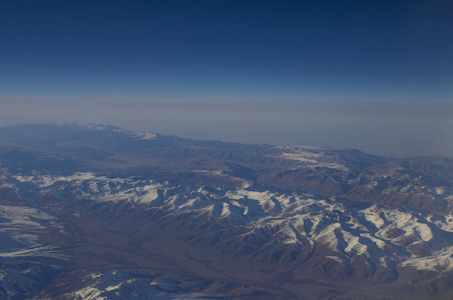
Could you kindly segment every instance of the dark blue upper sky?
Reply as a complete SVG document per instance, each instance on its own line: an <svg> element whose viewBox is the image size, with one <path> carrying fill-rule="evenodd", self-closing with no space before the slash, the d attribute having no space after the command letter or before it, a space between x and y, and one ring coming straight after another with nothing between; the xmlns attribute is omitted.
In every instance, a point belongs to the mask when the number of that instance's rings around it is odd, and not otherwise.
<svg viewBox="0 0 453 300"><path fill-rule="evenodd" d="M64 96L186 97L245 98L342 98L447 99L453 95L453 1L198 1L2 1L0 6L1 68L1 87L5 95Z"/></svg>
<svg viewBox="0 0 453 300"><path fill-rule="evenodd" d="M369 106L369 111L380 105L405 106L413 104L444 103L451 103L453 92L453 1L262 1L222 1L218 0L196 1L121 1L43 0L39 1L3 0L0 4L0 101L10 102L14 99L30 99L36 102L45 99L60 99L53 104L61 105L82 99L116 99L117 103L123 103L121 99L138 99L142 101L195 99L204 105L238 103L274 105L278 101L299 105L342 107Z"/></svg>

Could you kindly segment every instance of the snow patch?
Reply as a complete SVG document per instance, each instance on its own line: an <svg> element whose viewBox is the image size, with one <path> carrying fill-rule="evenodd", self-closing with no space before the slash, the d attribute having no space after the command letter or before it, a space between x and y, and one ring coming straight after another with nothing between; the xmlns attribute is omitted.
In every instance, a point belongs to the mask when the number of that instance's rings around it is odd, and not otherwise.
<svg viewBox="0 0 453 300"><path fill-rule="evenodd" d="M336 169L342 171L349 171L349 169L343 165L337 163L331 162L324 162L320 160L314 159L320 157L320 155L307 152L300 151L296 153L292 153L286 152L287 153L282 153L281 157L285 159L294 160L302 162L306 164L306 167L311 168L323 168Z"/></svg>
<svg viewBox="0 0 453 300"><path fill-rule="evenodd" d="M141 140L152 140L156 138L156 134L151 133L147 132L136 132L135 135L135 137Z"/></svg>

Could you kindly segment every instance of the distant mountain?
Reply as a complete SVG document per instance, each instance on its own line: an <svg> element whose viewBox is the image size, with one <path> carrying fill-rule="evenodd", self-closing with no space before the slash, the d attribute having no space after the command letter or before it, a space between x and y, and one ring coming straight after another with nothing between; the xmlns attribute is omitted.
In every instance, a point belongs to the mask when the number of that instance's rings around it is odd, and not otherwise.
<svg viewBox="0 0 453 300"><path fill-rule="evenodd" d="M422 158L396 159L369 155L354 149L343 149L237 144L214 141L199 141L144 132L130 131L111 126L87 124L40 124L0 127L0 298L13 299L369 299L441 299L453 294L453 160L449 158Z"/></svg>

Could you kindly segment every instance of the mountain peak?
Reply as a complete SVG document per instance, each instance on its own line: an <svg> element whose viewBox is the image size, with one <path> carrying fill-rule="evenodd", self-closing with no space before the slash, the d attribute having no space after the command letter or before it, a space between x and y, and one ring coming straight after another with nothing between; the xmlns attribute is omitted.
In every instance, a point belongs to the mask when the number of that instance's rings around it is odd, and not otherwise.
<svg viewBox="0 0 453 300"><path fill-rule="evenodd" d="M99 131L109 131L123 132L127 131L123 129L122 128L110 125L99 124L91 123L78 122L74 122L72 123L66 123L62 124L62 127L71 128L76 128L88 130Z"/></svg>

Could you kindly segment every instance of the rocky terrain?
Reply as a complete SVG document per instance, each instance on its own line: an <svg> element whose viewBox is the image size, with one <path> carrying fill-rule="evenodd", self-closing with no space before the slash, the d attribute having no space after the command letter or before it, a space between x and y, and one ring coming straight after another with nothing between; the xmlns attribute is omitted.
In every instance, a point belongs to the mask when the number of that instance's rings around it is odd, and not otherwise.
<svg viewBox="0 0 453 300"><path fill-rule="evenodd" d="M15 299L446 299L453 294L453 160L449 158L421 158L397 159L368 155L358 150L283 146L232 144L215 141L198 141L142 132L133 132L110 126L87 124L44 125L22 125L0 128L0 298Z"/></svg>

